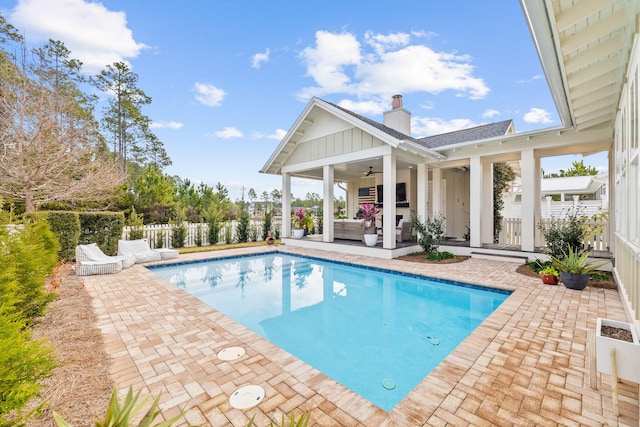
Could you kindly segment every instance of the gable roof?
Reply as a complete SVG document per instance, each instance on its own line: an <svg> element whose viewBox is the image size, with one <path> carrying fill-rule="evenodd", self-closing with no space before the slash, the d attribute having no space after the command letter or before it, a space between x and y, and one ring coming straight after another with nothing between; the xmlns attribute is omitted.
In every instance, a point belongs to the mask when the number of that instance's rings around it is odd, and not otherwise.
<svg viewBox="0 0 640 427"><path fill-rule="evenodd" d="M502 136L513 130L513 120L509 119L504 121L482 125L471 128L430 136L418 139L419 143L429 148L433 149L450 145Z"/></svg>

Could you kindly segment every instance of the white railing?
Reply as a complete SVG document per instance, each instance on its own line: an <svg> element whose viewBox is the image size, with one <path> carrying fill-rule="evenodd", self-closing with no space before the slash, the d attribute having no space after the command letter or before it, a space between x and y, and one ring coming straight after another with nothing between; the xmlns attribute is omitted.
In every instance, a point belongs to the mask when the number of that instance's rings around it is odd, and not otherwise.
<svg viewBox="0 0 640 427"><path fill-rule="evenodd" d="M147 239L152 247L160 247L167 248L171 247L172 224L157 224L155 225L143 225L143 238ZM207 223L185 223L187 230L187 235L185 239L185 247L192 247L196 246L198 231L201 233L200 238L202 246L209 245L208 235L209 227ZM218 244L226 243L225 234L230 233L233 242L235 239L238 221L229 221L220 224L221 227L218 238ZM263 221L252 221L250 223L250 227L257 227L258 231L258 240L262 240ZM131 227L125 226L123 230L122 239L129 239ZM281 229L280 220L272 222L272 230ZM161 245L156 245L161 234L162 241ZM231 231L226 231L228 226Z"/></svg>
<svg viewBox="0 0 640 427"><path fill-rule="evenodd" d="M608 231L609 224L607 220L597 220L589 219L584 222L585 234L583 241L585 246L590 248L590 250L603 251L608 251L610 247ZM520 246L522 243L521 239L522 233L522 227L521 218L504 218L502 222L502 229L499 236L499 243L503 244ZM541 222L544 227L548 226L555 220L549 219L542 219ZM541 246L546 246L543 233L540 234L541 242ZM559 223L564 223L560 219Z"/></svg>

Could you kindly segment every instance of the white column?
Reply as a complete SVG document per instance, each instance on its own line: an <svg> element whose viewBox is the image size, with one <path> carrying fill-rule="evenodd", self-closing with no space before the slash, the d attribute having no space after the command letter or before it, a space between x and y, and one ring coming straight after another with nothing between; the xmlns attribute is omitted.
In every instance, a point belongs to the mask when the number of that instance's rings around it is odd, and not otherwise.
<svg viewBox="0 0 640 427"><path fill-rule="evenodd" d="M291 176L286 173L282 173L282 214L281 237L291 238Z"/></svg>
<svg viewBox="0 0 640 427"><path fill-rule="evenodd" d="M442 196L441 192L442 172L439 167L433 167L432 170L432 210L431 214L434 216L442 213ZM426 221L426 217L422 220Z"/></svg>
<svg viewBox="0 0 640 427"><path fill-rule="evenodd" d="M538 157L534 157L534 198L535 202L534 207L534 249L541 246L541 233L538 226L542 220L541 207L541 159Z"/></svg>
<svg viewBox="0 0 640 427"><path fill-rule="evenodd" d="M521 205L522 207L522 236L521 251L533 252L535 248L535 206L538 202L535 189L536 187L536 177L535 164L534 151L531 149L521 151L522 187Z"/></svg>
<svg viewBox="0 0 640 427"><path fill-rule="evenodd" d="M483 200L481 212L481 243L485 244L486 243L490 244L493 243L494 226L493 203L493 163L487 163L483 164L482 173L482 200Z"/></svg>
<svg viewBox="0 0 640 427"><path fill-rule="evenodd" d="M483 191L482 190L483 182L482 178L483 172L483 165L479 156L472 156L470 159L470 240L470 247L482 247L482 224L481 219L483 199L482 198Z"/></svg>
<svg viewBox="0 0 640 427"><path fill-rule="evenodd" d="M416 213L422 222L427 220L428 214L428 177L428 165L423 163L417 165L417 200Z"/></svg>
<svg viewBox="0 0 640 427"><path fill-rule="evenodd" d="M324 189L323 194L323 242L334 242L334 230L333 221L334 217L333 213L334 193L334 167L331 165L325 165L323 168L323 185Z"/></svg>
<svg viewBox="0 0 640 427"><path fill-rule="evenodd" d="M383 157L383 196L384 200L383 207L383 214L384 218L383 227L383 247L387 249L394 249L396 246L395 234L396 196L396 158L395 154L388 154Z"/></svg>

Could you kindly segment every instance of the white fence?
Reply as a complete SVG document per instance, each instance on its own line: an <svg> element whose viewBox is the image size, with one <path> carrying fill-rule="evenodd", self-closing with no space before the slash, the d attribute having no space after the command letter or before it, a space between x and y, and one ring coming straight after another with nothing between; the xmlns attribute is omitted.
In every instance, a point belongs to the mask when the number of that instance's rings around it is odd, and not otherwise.
<svg viewBox="0 0 640 427"><path fill-rule="evenodd" d="M147 239L152 247L157 248L167 248L171 247L172 226L169 224L159 224L157 225L147 225L143 226L143 238ZM209 227L207 223L186 223L187 233L185 241L185 247L195 247L199 232L202 246L209 245L208 235ZM232 242L235 242L236 233L238 221L228 221L220 224L221 228L218 238L218 243L226 243L226 235L231 236ZM250 221L250 229L254 229L257 234L257 241L262 240L263 226L263 221ZM131 227L125 226L123 230L122 239L129 239ZM272 230L281 230L281 224L279 220L272 222Z"/></svg>
<svg viewBox="0 0 640 427"><path fill-rule="evenodd" d="M609 251L610 246L608 229L609 225L608 220L587 220L584 222L585 232L585 236L583 240L584 244L592 250L599 251ZM521 218L504 218L502 224L502 229L499 236L499 243L510 245L521 245L522 227ZM541 223L546 227L553 223L553 219L542 219ZM543 235L541 232L541 246L547 246ZM558 221L561 223L564 221Z"/></svg>

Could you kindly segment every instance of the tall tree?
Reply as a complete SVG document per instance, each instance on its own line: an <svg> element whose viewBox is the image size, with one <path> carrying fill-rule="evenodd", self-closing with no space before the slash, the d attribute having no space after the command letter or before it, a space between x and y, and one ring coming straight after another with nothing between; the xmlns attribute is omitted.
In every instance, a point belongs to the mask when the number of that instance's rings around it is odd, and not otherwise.
<svg viewBox="0 0 640 427"><path fill-rule="evenodd" d="M118 156L121 172L126 173L128 159L141 165L150 164L161 169L171 164L170 160L161 141L150 131L151 120L141 112L142 107L151 103L151 99L144 91L137 87L138 81L138 75L132 72L127 64L123 62L116 62L112 65L107 65L106 69L101 71L93 80L95 86L111 96L104 112L102 123L103 130L109 134L113 149Z"/></svg>
<svg viewBox="0 0 640 427"><path fill-rule="evenodd" d="M92 99L78 90L80 63L69 58L69 52L62 43L51 41L41 48L28 52L24 40L2 36L3 43L15 42L14 52L2 50L0 56L0 144L0 194L10 199L24 201L26 212L34 211L42 203L57 201L74 203L108 198L122 182L122 178L101 141L92 112Z"/></svg>

